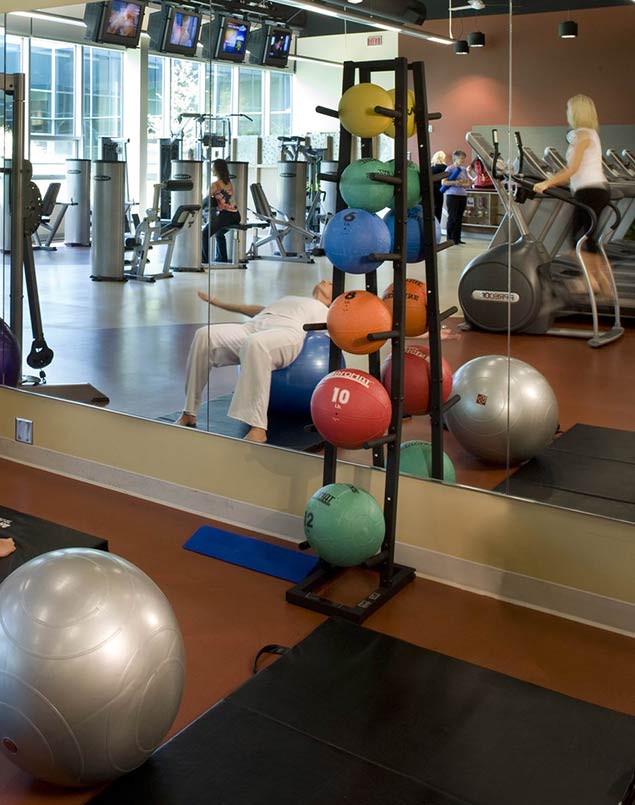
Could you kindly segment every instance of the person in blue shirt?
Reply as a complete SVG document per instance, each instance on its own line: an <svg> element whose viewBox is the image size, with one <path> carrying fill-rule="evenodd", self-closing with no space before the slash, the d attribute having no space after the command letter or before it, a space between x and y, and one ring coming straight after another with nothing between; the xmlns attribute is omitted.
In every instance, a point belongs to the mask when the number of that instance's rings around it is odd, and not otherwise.
<svg viewBox="0 0 635 805"><path fill-rule="evenodd" d="M442 180L442 185L445 189L446 206L448 215L447 224L447 238L460 246L464 243L461 239L462 222L467 202L467 189L471 184L465 165L467 158L466 152L457 149L452 155L453 164L451 172L448 178Z"/></svg>

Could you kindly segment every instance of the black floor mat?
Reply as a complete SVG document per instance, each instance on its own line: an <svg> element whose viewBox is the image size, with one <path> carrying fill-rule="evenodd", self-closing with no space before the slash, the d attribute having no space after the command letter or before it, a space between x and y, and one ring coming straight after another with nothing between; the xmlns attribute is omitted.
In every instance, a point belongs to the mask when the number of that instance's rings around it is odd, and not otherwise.
<svg viewBox="0 0 635 805"><path fill-rule="evenodd" d="M561 450L584 456L635 464L635 432L587 425L578 423L564 433L551 444L550 448Z"/></svg>
<svg viewBox="0 0 635 805"><path fill-rule="evenodd" d="M635 433L606 428L577 424L496 487L495 491L609 517L635 522Z"/></svg>
<svg viewBox="0 0 635 805"><path fill-rule="evenodd" d="M278 415L270 413L269 418L267 436L268 444L285 448L311 452L315 452L322 449L324 442L318 432L304 430L311 422L310 417L302 418ZM249 426L226 415L233 395L228 394L206 402L201 406L197 419L197 429L222 435L242 439L249 430ZM182 412L175 412L158 418L162 421L175 422Z"/></svg>
<svg viewBox="0 0 635 805"><path fill-rule="evenodd" d="M635 718L586 703L365 629L345 621L331 620L157 751L146 765L115 783L91 802L107 805L150 802L154 805L175 805L206 802L231 805L278 805L302 803L410 805L564 805L616 805L626 790L635 768Z"/></svg>
<svg viewBox="0 0 635 805"><path fill-rule="evenodd" d="M61 548L78 547L108 550L107 540L89 535L82 532L7 508L0 506L0 538L13 537L17 550L8 556L0 559L0 582L18 567L36 556Z"/></svg>
<svg viewBox="0 0 635 805"><path fill-rule="evenodd" d="M105 405L109 403L109 397L89 383L69 384L50 384L24 385L21 389L47 396L55 397L61 399L95 405Z"/></svg>

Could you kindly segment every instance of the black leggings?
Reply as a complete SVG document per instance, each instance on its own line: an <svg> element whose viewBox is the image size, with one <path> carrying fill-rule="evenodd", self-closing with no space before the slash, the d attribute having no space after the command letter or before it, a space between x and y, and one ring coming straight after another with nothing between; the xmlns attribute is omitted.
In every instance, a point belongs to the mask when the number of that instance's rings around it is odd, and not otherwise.
<svg viewBox="0 0 635 805"><path fill-rule="evenodd" d="M446 194L446 203L448 215L447 224L447 239L454 241L455 244L461 242L462 228L462 221L467 203L467 195L453 195Z"/></svg>
<svg viewBox="0 0 635 805"><path fill-rule="evenodd" d="M216 259L219 263L228 261L225 233L228 227L240 223L241 216L239 211L232 211L222 210L217 213L212 215L209 222L202 230L202 263L209 263L209 240L211 236L215 235L216 245Z"/></svg>
<svg viewBox="0 0 635 805"><path fill-rule="evenodd" d="M607 188L601 187L589 187L579 189L574 193L573 198L578 201L593 209L596 214L598 221L602 212L610 202L610 192ZM574 213L572 231L574 242L577 243L582 234L588 230L591 224L590 216L586 211L580 208L576 207ZM595 238L597 227L590 233L585 244L585 250L592 252L598 252L597 243Z"/></svg>

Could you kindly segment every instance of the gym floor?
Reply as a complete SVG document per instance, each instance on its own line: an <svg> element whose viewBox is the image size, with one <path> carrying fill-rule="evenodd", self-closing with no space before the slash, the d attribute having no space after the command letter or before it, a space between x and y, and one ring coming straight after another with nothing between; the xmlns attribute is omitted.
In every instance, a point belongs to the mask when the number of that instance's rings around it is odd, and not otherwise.
<svg viewBox="0 0 635 805"><path fill-rule="evenodd" d="M198 516L0 459L0 485L3 505L108 539L110 550L135 563L159 585L173 605L184 636L187 668L185 695L170 736L174 734L250 677L256 651L269 642L291 646L306 636L323 620L321 615L285 603L284 593L289 583L185 551L181 545L204 521ZM605 707L635 715L635 697L631 670L635 662L635 641L630 638L418 578L365 623L368 628ZM53 788L33 780L0 756L0 801L5 805L74 805L88 800L91 792ZM332 592L342 601L358 600L367 579L350 571Z"/></svg>
<svg viewBox="0 0 635 805"><path fill-rule="evenodd" d="M155 418L180 410L182 405L184 367L193 333L211 317L214 322L237 320L238 316L206 306L195 294L202 289L227 301L265 304L286 294L308 295L317 281L330 275L330 265L324 257L308 264L263 260L251 262L247 269L214 269L201 274L183 273L152 283L110 283L90 281L90 249L60 246L56 252L35 252L46 340L56 353L53 363L46 370L49 384L89 382L111 397L108 408L137 416ZM582 339L513 335L510 354L537 367L551 383L559 400L561 429L565 430L577 423L632 430L635 405L635 385L624 381L625 368L635 365L635 329L629 324L622 340L601 349L590 349ZM488 354L507 354L509 340L503 335L474 332L463 333L458 329L460 313L446 323L451 338L443 341L443 354L454 370L473 357ZM487 239L467 235L467 245L446 250L438 255L441 310L457 304L456 289L464 265L487 246ZM506 468L490 467L467 453L446 433L445 448L455 464L458 483L491 490L508 475ZM232 391L237 376L235 367L213 371L209 397L214 398ZM403 439L428 439L429 429L427 416L404 421ZM371 457L368 451L340 451L341 458L358 463L370 463ZM392 281L389 265L378 270L378 286L381 291ZM159 247L152 252L149 273L162 264L163 253ZM347 275L347 288L364 288L364 277ZM365 356L347 356L347 365L368 368ZM411 265L407 275L424 280L424 264Z"/></svg>

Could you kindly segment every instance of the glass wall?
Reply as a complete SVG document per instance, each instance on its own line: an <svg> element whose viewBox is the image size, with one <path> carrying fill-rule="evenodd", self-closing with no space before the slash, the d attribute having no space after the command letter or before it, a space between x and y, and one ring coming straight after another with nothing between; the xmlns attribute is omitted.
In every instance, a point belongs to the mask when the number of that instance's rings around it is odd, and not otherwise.
<svg viewBox="0 0 635 805"><path fill-rule="evenodd" d="M160 141L176 137L181 157L205 162L200 198L206 196L211 162L220 156L247 165L248 179L241 202L246 219L254 223L250 184L260 184L272 208L278 205L278 135L310 136L313 145L336 157L337 123L315 114L316 105L336 106L340 95L341 68L334 57L361 60L380 55L364 31L300 37L297 52L310 62L292 62L286 70L265 69L254 63L236 64L212 59L210 43L203 42L193 58L157 52L145 30L135 50L89 44L82 28L74 25L62 34L58 23L45 32L46 21L9 16L2 53L5 72L23 71L27 82L27 150L42 192L53 179L65 181L67 157L98 158L100 135L130 140L128 168L136 199L144 201L134 210L142 222L152 198L152 186L162 179ZM438 43L385 33L394 54L426 62L430 109L443 113L430 132L433 151L465 150L468 165L476 156L465 139L467 129L491 138L491 129L498 128L505 169L513 168L518 156L514 131L542 158L548 145L563 153L567 149L564 103L581 88L595 96L600 114L602 149L627 150L633 134L632 110L604 90L605 75L613 86L626 71L592 9L581 15L579 40L565 41L557 35L558 14L517 14L510 39L509 3L495 13L456 17L452 34L457 39L480 27L486 36L485 48L473 48L465 57ZM128 367L141 365L151 350L136 352L136 345L121 348L127 368L109 387L112 407L153 418L174 414L183 403L181 387L188 350L196 325L236 319L237 314L204 305L195 291L226 295L231 303L264 302L287 293L304 294L332 269L323 259L304 262L252 260L247 271L176 272L169 282L105 286L88 282L90 251L63 250L64 224L57 237L58 255L36 255L36 260L73 264L97 311L109 292L118 297L117 313L103 314L110 323L154 327L161 354L154 372L168 392L149 396L136 390ZM593 388L607 387L623 364L612 346L592 350L583 340L516 332L508 339L506 326L498 333L463 329L463 310L446 323L444 354L454 370L473 358L489 355L518 358L536 367L550 383L559 401L561 429L572 429L578 415L583 424L628 430L628 391L597 402L585 413L566 402L581 366L593 368ZM485 226L478 217L480 195L470 187L465 222L466 243L438 254L442 307L459 306L458 289L463 269L492 246L515 240L503 199L491 187L483 197L491 214ZM464 449L447 433L446 442L459 469L458 482L513 492L507 480L518 464L493 465ZM230 394L237 377L221 371L209 387L210 400ZM603 9L608 30L626 30L624 9ZM58 310L47 277L43 277L42 305L53 321ZM529 67L535 42L542 42L544 67L538 79ZM584 35L597 27L602 42L584 57ZM448 19L430 19L425 27L447 37ZM584 328L589 326L589 312L576 307L566 323L578 316ZM375 153L383 159L393 144L382 135ZM104 367L101 356L85 365L99 369L92 382L98 384ZM64 343L57 352L69 373L80 364L65 360ZM148 260L162 264L165 248L151 250ZM505 262L506 293L513 293L512 272ZM419 262L409 269L417 279L425 276ZM6 155L11 119L6 116L4 142ZM68 298L82 298L76 287L68 290ZM266 247L265 257L276 257L275 247ZM509 233L495 231L502 218ZM425 427L417 426L416 437L425 438ZM411 155L416 159L416 142L410 140ZM258 232L244 234L249 245ZM576 398L584 397L584 388L577 387ZM346 457L366 461L357 454Z"/></svg>

